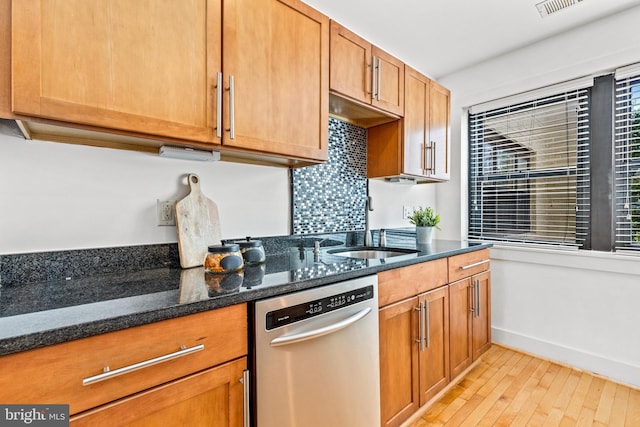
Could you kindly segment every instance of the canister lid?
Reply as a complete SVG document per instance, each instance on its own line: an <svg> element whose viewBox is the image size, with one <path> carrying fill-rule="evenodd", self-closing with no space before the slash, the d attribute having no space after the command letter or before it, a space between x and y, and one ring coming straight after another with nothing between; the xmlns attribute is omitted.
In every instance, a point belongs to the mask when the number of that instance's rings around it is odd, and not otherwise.
<svg viewBox="0 0 640 427"><path fill-rule="evenodd" d="M260 240L252 240L251 237L247 236L246 240L240 241L235 242L240 245L240 247L244 248L251 247L258 247L262 246L262 241Z"/></svg>
<svg viewBox="0 0 640 427"><path fill-rule="evenodd" d="M228 253L237 252L241 249L240 248L238 244L230 243L224 243L220 245L214 245L208 246L208 252L211 253Z"/></svg>

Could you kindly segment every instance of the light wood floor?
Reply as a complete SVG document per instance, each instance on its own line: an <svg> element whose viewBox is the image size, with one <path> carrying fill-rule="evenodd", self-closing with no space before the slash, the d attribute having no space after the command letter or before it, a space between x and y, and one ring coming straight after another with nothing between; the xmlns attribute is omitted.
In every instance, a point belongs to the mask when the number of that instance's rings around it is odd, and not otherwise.
<svg viewBox="0 0 640 427"><path fill-rule="evenodd" d="M578 370L499 346L493 345L463 379L434 403L416 420L408 427L445 426L622 426L640 427L640 390L633 389Z"/></svg>

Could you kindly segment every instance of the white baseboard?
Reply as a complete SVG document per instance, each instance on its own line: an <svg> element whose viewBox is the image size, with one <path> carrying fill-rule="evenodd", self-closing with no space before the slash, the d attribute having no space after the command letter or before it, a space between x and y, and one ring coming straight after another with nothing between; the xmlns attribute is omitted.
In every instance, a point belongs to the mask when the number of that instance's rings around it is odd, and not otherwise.
<svg viewBox="0 0 640 427"><path fill-rule="evenodd" d="M587 371L640 390L640 366L635 366L628 363L610 359L602 356L586 352L582 350L564 346L508 330L492 327L492 341L496 343L522 350L526 352L582 370Z"/></svg>

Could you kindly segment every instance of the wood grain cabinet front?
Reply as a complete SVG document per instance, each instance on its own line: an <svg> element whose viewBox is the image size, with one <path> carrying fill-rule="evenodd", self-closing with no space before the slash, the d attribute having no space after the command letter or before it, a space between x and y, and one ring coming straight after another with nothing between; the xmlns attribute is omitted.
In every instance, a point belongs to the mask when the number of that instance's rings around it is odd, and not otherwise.
<svg viewBox="0 0 640 427"><path fill-rule="evenodd" d="M171 396L175 392L176 411L181 410L180 401L192 408L194 403L215 400L217 405L239 404L240 408L224 409L231 414L242 410L242 372L245 368L248 351L246 304L239 304L206 312L195 314L0 357L0 402L26 404L66 403L70 405L70 413L74 420L76 415L125 398L124 408L134 405L126 402L141 393L139 402L160 402L159 407L172 407ZM203 396L197 397L191 393L192 386L202 390ZM208 385L203 383L205 377L213 380ZM213 396L223 396L221 401ZM144 412L135 412L142 417ZM237 361L228 366L224 364Z"/></svg>
<svg viewBox="0 0 640 427"><path fill-rule="evenodd" d="M350 98L363 104L367 104L400 117L404 114L404 63L346 28L335 21L331 21L330 76L330 87L331 91Z"/></svg>
<svg viewBox="0 0 640 427"><path fill-rule="evenodd" d="M451 378L455 377L465 370L468 366L491 346L491 313L489 257L489 250L482 250L449 258L449 277L456 281L449 285L450 303L450 360Z"/></svg>
<svg viewBox="0 0 640 427"><path fill-rule="evenodd" d="M490 289L489 250L480 250L385 271L378 274L379 288L379 298L381 409L381 426L386 427L399 426L434 397L491 346L490 319Z"/></svg>
<svg viewBox="0 0 640 427"><path fill-rule="evenodd" d="M152 426L238 427L244 426L244 418L243 385L238 379L243 377L243 372L246 368L246 357L191 375L80 414L71 418L70 425L74 427Z"/></svg>
<svg viewBox="0 0 640 427"><path fill-rule="evenodd" d="M57 2L38 0L21 0L12 2L11 33L12 112L18 115L49 119L117 133L166 138L176 144L184 142L191 146L206 147L212 144L230 147L240 152L265 153L296 159L324 161L327 157L329 57L329 21L327 17L298 0L240 0L229 2L214 0L143 2L76 0Z"/></svg>
<svg viewBox="0 0 640 427"><path fill-rule="evenodd" d="M380 335L381 403L381 412L382 426L398 426L447 385L449 381L449 315L448 286L439 288L380 309L379 314Z"/></svg>
<svg viewBox="0 0 640 427"><path fill-rule="evenodd" d="M449 163L450 91L408 66L405 66L405 99L404 118L400 120L375 126L369 128L368 153L368 178L380 178L402 176L423 181L445 181L449 179L450 173Z"/></svg>
<svg viewBox="0 0 640 427"><path fill-rule="evenodd" d="M449 327L449 313L446 258L445 258L379 273L379 295L381 308L379 312L380 340L381 420L384 427L399 426L449 382L449 357L448 353Z"/></svg>

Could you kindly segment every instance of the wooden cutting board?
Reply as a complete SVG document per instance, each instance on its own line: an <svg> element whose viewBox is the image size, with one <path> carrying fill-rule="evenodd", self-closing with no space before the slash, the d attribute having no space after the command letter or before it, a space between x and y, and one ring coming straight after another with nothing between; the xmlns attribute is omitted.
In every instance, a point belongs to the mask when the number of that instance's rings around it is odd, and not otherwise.
<svg viewBox="0 0 640 427"><path fill-rule="evenodd" d="M211 200L204 196L200 188L200 178L195 174L188 174L188 181L190 188L190 194L175 204L175 214L181 267L186 268L194 267L203 265L208 246L221 243L221 237L220 224L217 205Z"/></svg>

